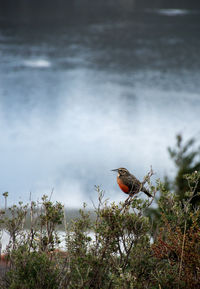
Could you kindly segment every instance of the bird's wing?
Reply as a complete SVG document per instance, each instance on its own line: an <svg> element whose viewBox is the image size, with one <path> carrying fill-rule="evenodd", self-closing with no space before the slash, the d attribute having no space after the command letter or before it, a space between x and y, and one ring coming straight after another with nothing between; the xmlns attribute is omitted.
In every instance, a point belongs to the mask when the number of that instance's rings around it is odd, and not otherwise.
<svg viewBox="0 0 200 289"><path fill-rule="evenodd" d="M135 176L131 175L130 176L126 176L123 181L124 181L124 184L128 186L130 190L130 193L134 193L132 194L138 193L141 189L141 184L140 182Z"/></svg>
<svg viewBox="0 0 200 289"><path fill-rule="evenodd" d="M141 191L145 193L148 197L152 197L152 196L148 190L143 186L142 185L140 181L133 175L129 175L131 176L126 176L123 180L124 185L127 186L128 186L129 190L129 194L134 194L132 195L139 193Z"/></svg>

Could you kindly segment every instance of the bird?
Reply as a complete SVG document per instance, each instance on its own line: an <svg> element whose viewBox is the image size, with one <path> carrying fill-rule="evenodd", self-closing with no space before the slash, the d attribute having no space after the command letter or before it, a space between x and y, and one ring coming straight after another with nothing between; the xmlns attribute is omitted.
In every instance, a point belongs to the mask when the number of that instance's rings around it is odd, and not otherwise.
<svg viewBox="0 0 200 289"><path fill-rule="evenodd" d="M115 169L111 170L114 171L118 172L117 178L117 182L120 188L123 192L132 196L140 192L141 191L145 193L148 197L152 197L152 196L149 192L138 179L125 168L117 168L119 169Z"/></svg>

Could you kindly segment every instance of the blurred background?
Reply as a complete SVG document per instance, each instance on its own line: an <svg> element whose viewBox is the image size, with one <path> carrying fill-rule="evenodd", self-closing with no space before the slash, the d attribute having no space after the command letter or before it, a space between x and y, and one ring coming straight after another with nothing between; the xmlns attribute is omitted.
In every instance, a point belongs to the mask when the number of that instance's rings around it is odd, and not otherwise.
<svg viewBox="0 0 200 289"><path fill-rule="evenodd" d="M80 207L84 201L91 207L91 199L96 201L97 195L93 186L100 185L106 192L106 197L113 201L125 200L126 196L117 188L116 175L109 170L120 167L126 167L141 180L152 166L156 174L155 178L162 178L166 173L174 175L174 167L169 158L167 147L175 144L175 136L178 132L187 138L200 136L200 1L132 0L39 0L0 0L0 192L9 191L9 202L28 201L30 193L35 201L44 194L50 194L54 188L52 199L63 202L67 207Z"/></svg>

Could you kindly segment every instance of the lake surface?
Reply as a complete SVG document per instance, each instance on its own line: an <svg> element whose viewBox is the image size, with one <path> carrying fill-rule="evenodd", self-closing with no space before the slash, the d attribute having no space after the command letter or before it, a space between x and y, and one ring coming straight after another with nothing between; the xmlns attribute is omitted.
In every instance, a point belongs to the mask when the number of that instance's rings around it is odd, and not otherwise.
<svg viewBox="0 0 200 289"><path fill-rule="evenodd" d="M125 166L138 177L142 179L152 165L158 177L162 177L165 173L172 174L174 169L167 152L167 147L175 143L175 134L182 133L185 138L193 136L200 139L200 12L176 9L148 9L128 14L124 17L106 17L95 20L80 17L59 25L32 24L18 20L12 21L6 18L0 17L0 182L0 192L9 191L9 201L28 200L30 190L35 200L44 193L49 194L54 187L53 199L64 202L68 206L79 206L84 201L91 203L90 199L96 200L94 185L101 185L110 199L117 201L125 197L117 187L114 174L109 169Z"/></svg>

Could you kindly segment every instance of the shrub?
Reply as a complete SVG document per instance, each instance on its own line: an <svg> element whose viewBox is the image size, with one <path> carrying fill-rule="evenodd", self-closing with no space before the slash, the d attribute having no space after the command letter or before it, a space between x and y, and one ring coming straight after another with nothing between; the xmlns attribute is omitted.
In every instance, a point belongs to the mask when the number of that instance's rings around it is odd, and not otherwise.
<svg viewBox="0 0 200 289"><path fill-rule="evenodd" d="M92 219L85 204L79 215L71 224L65 224L66 230L66 248L65 253L59 250L60 239L58 233L58 226L65 221L63 207L60 203L52 203L46 196L42 197L42 202L37 204L32 202L29 206L21 204L9 208L9 214L0 214L1 225L10 233L10 240L7 250L7 257L9 261L9 272L2 276L0 282L0 288L19 289L37 288L62 289L82 288L107 289L144 289L199 288L200 280L200 212L198 207L193 207L191 201L195 195L199 194L198 189L200 172L195 172L185 175L189 190L184 194L188 197L180 201L176 194L167 190L161 182L157 181L156 187L151 184L150 180L151 174L145 179L148 183L150 192L154 197L149 200L141 200L139 196L129 197L125 201L118 204L114 203L109 204L104 198L104 193L98 186L96 189L99 196L98 206L94 208ZM152 239L153 225L146 212L151 206L157 192L160 191L160 198L157 203L160 217L157 235ZM24 231L24 220L30 213L30 228Z"/></svg>
<svg viewBox="0 0 200 289"><path fill-rule="evenodd" d="M12 265L10 271L6 275L4 284L10 289L59 289L59 271L56 267L56 264L51 260L47 254L43 252L39 252L35 251L31 252L28 250L27 246L21 246L12 252Z"/></svg>

